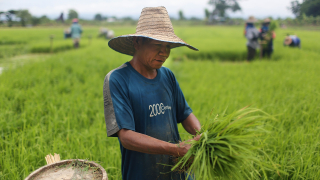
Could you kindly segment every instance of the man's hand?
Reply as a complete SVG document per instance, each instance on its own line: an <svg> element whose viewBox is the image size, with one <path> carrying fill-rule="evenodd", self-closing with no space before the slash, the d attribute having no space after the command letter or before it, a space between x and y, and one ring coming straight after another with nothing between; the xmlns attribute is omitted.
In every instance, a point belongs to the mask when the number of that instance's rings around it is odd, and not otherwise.
<svg viewBox="0 0 320 180"><path fill-rule="evenodd" d="M193 140L198 141L200 139L201 135L201 134L196 136L192 139L190 139L186 141L182 142L178 144L177 143L178 150L177 155L181 157L185 155L191 147L191 144L185 142L195 141Z"/></svg>
<svg viewBox="0 0 320 180"><path fill-rule="evenodd" d="M184 156L191 147L191 145L184 142L182 142L178 144L174 144L157 139L146 135L129 130L125 129L121 129L117 134L124 148L131 150L149 154L164 154L176 156ZM199 135L189 140L185 142L188 142L194 140L199 140L201 135Z"/></svg>

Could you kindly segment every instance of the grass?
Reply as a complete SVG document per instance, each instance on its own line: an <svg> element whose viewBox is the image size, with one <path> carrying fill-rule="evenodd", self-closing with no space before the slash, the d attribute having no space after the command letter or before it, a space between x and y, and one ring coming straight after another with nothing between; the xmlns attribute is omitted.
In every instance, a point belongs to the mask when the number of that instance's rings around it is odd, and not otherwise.
<svg viewBox="0 0 320 180"><path fill-rule="evenodd" d="M30 54L30 47L39 44L49 44L49 34L56 34L54 42L63 41L62 29L54 28L37 28L33 29L0 29L0 39L15 42L25 41L21 48L27 50L17 54L5 55L0 61L0 66L6 68L0 76L0 179L22 179L26 177L33 171L46 164L44 156L51 153L59 153L62 159L87 159L97 162L106 169L109 179L121 179L121 157L118 140L114 138L107 138L103 110L102 86L105 75L111 70L130 60L130 56L122 55L111 50L105 40L93 38L91 44L76 50L72 49L46 54ZM278 35L275 41L275 51L271 60L257 60L251 63L243 63L244 55L246 50L242 27L236 27L175 27L176 34L190 44L200 49L199 54L211 54L212 57L197 57L197 52L193 52L185 47L173 49L171 53L171 61L167 65L175 74L189 104L203 125L209 118L208 116L213 107L215 112L221 112L228 106L228 111L232 112L247 105L260 108L280 120L271 124L271 135L266 137L263 149L286 175L280 176L274 172L267 172L266 176L270 179L317 179L320 175L319 136L320 128L319 99L320 92L319 73L320 44L316 42L319 35L317 31L293 30L302 40L302 50L287 48L282 46L282 40L289 29L276 31ZM117 35L128 34L134 32L134 27L112 27ZM82 40L85 44L87 34L97 34L99 28L86 26ZM0 46L0 55L8 50L2 49L21 45L17 43ZM179 126L182 139L187 139L191 137ZM21 58L20 54L25 54L25 58Z"/></svg>
<svg viewBox="0 0 320 180"><path fill-rule="evenodd" d="M205 122L200 131L201 136L199 140L189 142L192 146L190 150L180 159L172 169L173 170L184 171L190 174L194 173L194 176L198 179L259 179L259 177L265 177L267 171L276 172L280 175L275 164L269 159L266 153L261 150L264 145L265 137L268 137L268 120L275 120L273 117L258 109L246 107L226 115L226 110L220 114L218 114L212 119Z"/></svg>
<svg viewBox="0 0 320 180"><path fill-rule="evenodd" d="M250 105L258 107L271 114L276 115L279 120L270 125L273 127L271 135L264 143L268 145L263 148L273 160L277 164L281 165L281 169L289 174L280 178L277 174L268 174L269 179L317 179L320 175L318 171L320 163L319 154L319 112L320 108L318 104L319 100L319 83L314 79L320 75L318 69L320 65L317 60L302 59L299 61L282 60L278 61L259 61L248 64L246 63L223 63L207 61L200 62L196 61L176 62L172 66L186 97L189 104L193 109L197 117L202 120L207 119L208 112L214 107L215 112L222 112L224 108L228 106L231 112L240 108L245 105Z"/></svg>

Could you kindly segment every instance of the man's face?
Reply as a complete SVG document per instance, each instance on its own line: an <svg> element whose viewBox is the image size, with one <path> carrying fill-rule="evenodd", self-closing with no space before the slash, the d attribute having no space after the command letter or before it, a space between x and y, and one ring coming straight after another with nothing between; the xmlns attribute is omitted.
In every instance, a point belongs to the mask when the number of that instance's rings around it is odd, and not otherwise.
<svg viewBox="0 0 320 180"><path fill-rule="evenodd" d="M159 69L170 55L170 45L171 43L160 41L155 40L151 39L148 39L143 42L142 43L142 38L140 42L139 48L137 51L139 55L139 60L146 68L151 69Z"/></svg>

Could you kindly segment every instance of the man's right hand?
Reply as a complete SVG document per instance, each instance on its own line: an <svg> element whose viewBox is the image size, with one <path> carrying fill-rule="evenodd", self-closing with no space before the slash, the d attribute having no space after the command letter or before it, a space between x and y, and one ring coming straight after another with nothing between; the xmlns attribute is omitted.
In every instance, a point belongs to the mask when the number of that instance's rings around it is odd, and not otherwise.
<svg viewBox="0 0 320 180"><path fill-rule="evenodd" d="M185 142L189 142L194 140L197 141L199 140L202 134L201 134L196 136L192 139L190 139L186 141L181 142L178 144L177 145L178 150L177 151L177 156L180 156L181 157L185 155L191 147L191 144Z"/></svg>
<svg viewBox="0 0 320 180"><path fill-rule="evenodd" d="M126 129L122 129L117 132L117 134L124 148L135 151L143 153L152 154L163 154L175 156L184 156L191 147L191 144L185 143L194 140L199 140L201 135L196 136L192 139L182 142L178 144L174 144L157 139L131 130Z"/></svg>

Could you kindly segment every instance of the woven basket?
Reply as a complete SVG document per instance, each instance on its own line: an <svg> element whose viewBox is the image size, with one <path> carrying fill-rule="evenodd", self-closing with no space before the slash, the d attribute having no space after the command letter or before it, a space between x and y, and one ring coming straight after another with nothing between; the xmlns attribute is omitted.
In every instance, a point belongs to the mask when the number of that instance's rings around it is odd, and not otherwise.
<svg viewBox="0 0 320 180"><path fill-rule="evenodd" d="M71 179L78 180L76 179L89 180L108 180L107 174L104 168L98 164L94 162L85 160L77 159L71 159L67 160L64 160L54 163L41 167L33 172L27 177L26 176L25 180L56 180Z"/></svg>

